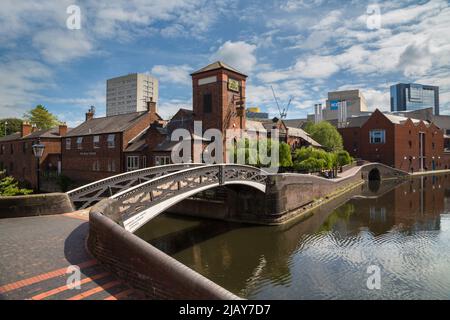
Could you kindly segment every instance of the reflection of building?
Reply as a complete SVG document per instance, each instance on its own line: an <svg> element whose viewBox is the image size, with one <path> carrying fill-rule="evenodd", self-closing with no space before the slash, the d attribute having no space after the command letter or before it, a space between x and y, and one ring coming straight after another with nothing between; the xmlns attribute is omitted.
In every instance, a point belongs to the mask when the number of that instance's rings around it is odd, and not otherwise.
<svg viewBox="0 0 450 320"><path fill-rule="evenodd" d="M439 87L417 84L403 84L401 83L396 85L391 86L390 90L391 94L391 111L395 112L400 111L417 110L427 108L433 108L434 114L439 115Z"/></svg>
<svg viewBox="0 0 450 320"><path fill-rule="evenodd" d="M344 147L353 157L375 162L380 162L393 167L406 171L433 170L450 168L450 161L444 153L444 139L443 132L435 124L416 119L407 118L390 114L384 114L377 109L370 117L357 117L349 120L346 128L340 128L339 131L343 137L344 143Z"/></svg>
<svg viewBox="0 0 450 320"><path fill-rule="evenodd" d="M150 75L144 74L138 74L136 73L107 80L107 92L106 97L107 101L106 112L107 116L112 116L122 114L137 112L142 112L147 110L147 102L151 101L158 102L158 80Z"/></svg>
<svg viewBox="0 0 450 320"><path fill-rule="evenodd" d="M58 127L46 130L38 130L34 128L28 123L22 123L22 131L0 138L0 170L5 170L7 174L13 176L19 181L28 183L33 187L37 187L36 165L37 161L33 153L32 146L39 140L45 146L44 153L40 161L40 169L43 174L61 173L61 138L67 134L68 130L65 124Z"/></svg>

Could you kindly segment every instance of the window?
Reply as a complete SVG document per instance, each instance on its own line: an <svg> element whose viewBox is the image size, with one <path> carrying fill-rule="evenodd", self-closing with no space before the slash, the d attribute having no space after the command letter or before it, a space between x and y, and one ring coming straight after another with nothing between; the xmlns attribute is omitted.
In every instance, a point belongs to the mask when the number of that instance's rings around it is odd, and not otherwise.
<svg viewBox="0 0 450 320"><path fill-rule="evenodd" d="M155 156L155 164L158 165L166 165L170 164L170 157L168 156Z"/></svg>
<svg viewBox="0 0 450 320"><path fill-rule="evenodd" d="M1 153L3 155L5 150L5 146L3 145L1 145L0 151L0 155Z"/></svg>
<svg viewBox="0 0 450 320"><path fill-rule="evenodd" d="M146 168L147 166L147 157L146 156L142 156L142 168Z"/></svg>
<svg viewBox="0 0 450 320"><path fill-rule="evenodd" d="M13 154L14 153L14 149L13 144L10 144L10 153Z"/></svg>
<svg viewBox="0 0 450 320"><path fill-rule="evenodd" d="M370 143L373 144L384 144L385 142L385 130L371 130L369 133L370 139Z"/></svg>
<svg viewBox="0 0 450 320"><path fill-rule="evenodd" d="M71 148L71 138L66 138L68 139L65 139L66 146L66 150L70 150Z"/></svg>
<svg viewBox="0 0 450 320"><path fill-rule="evenodd" d="M94 136L93 139L93 148L96 149L100 148L100 136L96 135L98 136Z"/></svg>
<svg viewBox="0 0 450 320"><path fill-rule="evenodd" d="M115 164L115 160L108 160L108 171L111 172L115 172L116 170Z"/></svg>
<svg viewBox="0 0 450 320"><path fill-rule="evenodd" d="M24 142L23 145L23 153L25 154L27 151L28 147L28 143L26 142Z"/></svg>
<svg viewBox="0 0 450 320"><path fill-rule="evenodd" d="M212 94L208 93L209 94L204 94L203 99L203 109L204 113L211 113L212 111Z"/></svg>
<svg viewBox="0 0 450 320"><path fill-rule="evenodd" d="M115 134L109 134L108 137L107 142L108 140L108 148L115 148Z"/></svg>
<svg viewBox="0 0 450 320"><path fill-rule="evenodd" d="M139 157L137 156L128 156L127 159L127 171L131 171L139 169Z"/></svg>
<svg viewBox="0 0 450 320"><path fill-rule="evenodd" d="M100 164L99 160L95 160L93 163L93 171L100 171Z"/></svg>
<svg viewBox="0 0 450 320"><path fill-rule="evenodd" d="M78 137L77 140L77 147L80 151L82 148L83 137Z"/></svg>

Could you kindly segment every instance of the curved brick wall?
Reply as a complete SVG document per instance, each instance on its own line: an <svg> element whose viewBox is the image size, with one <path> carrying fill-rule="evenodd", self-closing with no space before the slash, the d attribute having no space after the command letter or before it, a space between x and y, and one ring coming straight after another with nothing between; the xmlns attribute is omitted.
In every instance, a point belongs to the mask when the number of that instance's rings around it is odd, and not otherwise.
<svg viewBox="0 0 450 320"><path fill-rule="evenodd" d="M151 299L239 299L238 297L184 265L172 258L126 230L110 218L110 215L114 220L115 200L106 199L100 202L90 210L90 226L88 242L88 247L92 254L110 270L133 287L142 291Z"/></svg>
<svg viewBox="0 0 450 320"><path fill-rule="evenodd" d="M0 218L6 218L23 217L45 215L50 215L67 213L75 211L68 196L64 193L51 193L49 194L27 195L22 196L0 197Z"/></svg>

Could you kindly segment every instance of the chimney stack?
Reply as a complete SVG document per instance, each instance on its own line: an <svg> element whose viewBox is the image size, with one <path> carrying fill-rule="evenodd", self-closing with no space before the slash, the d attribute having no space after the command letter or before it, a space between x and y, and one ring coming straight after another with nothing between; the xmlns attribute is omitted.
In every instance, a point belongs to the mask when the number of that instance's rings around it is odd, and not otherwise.
<svg viewBox="0 0 450 320"><path fill-rule="evenodd" d="M21 137L23 137L27 136L31 134L32 130L31 124L28 122L23 122L22 124Z"/></svg>
<svg viewBox="0 0 450 320"><path fill-rule="evenodd" d="M65 122L63 124L62 122L59 126L59 136L63 137L64 136L67 134L67 126Z"/></svg>
<svg viewBox="0 0 450 320"><path fill-rule="evenodd" d="M152 97L151 96L149 101L147 101L147 109L150 114L155 114L157 113L157 109L156 102L154 102Z"/></svg>
<svg viewBox="0 0 450 320"><path fill-rule="evenodd" d="M85 121L88 121L93 119L95 114L95 107L91 106L87 113L85 114L86 116Z"/></svg>

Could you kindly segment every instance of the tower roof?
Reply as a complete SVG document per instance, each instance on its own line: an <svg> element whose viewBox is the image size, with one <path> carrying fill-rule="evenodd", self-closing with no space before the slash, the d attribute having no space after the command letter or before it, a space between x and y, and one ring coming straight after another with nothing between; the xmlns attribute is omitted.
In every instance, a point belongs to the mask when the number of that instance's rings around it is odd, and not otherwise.
<svg viewBox="0 0 450 320"><path fill-rule="evenodd" d="M217 61L213 63L212 63L201 69L192 73L191 76L194 75L210 71L221 69L225 69L244 76L247 77L247 75L228 65L221 61Z"/></svg>

